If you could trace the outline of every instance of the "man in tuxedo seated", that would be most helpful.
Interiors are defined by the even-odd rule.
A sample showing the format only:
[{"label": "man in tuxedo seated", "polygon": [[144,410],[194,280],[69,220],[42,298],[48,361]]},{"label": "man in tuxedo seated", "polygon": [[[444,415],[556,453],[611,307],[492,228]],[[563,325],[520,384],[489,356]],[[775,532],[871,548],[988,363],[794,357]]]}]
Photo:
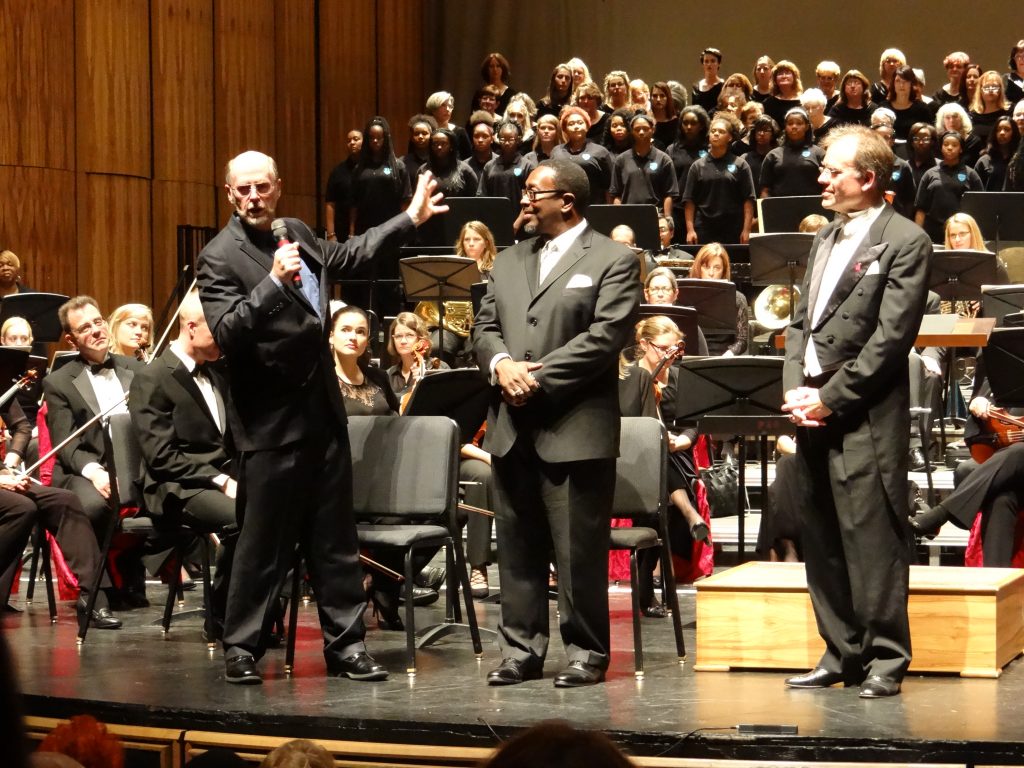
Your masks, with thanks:
[{"label": "man in tuxedo seated", "polygon": [[[10,399],[0,410],[0,414],[11,435],[11,443],[0,472],[0,591],[0,606],[6,606],[21,553],[35,523],[41,520],[45,529],[55,536],[71,572],[75,575],[81,588],[77,609],[80,616],[87,608],[88,592],[87,585],[91,584],[100,563],[100,552],[94,532],[76,496],[68,490],[41,485],[15,471],[29,443],[32,428],[16,399]],[[91,618],[91,626],[98,629],[119,629],[122,624],[110,611],[105,589],[110,587],[109,578],[104,573]]]},{"label": "man in tuxedo seated", "polygon": [[[186,295],[179,312],[179,335],[160,356],[135,376],[130,387],[129,408],[145,464],[144,494],[148,513],[160,524],[184,524],[201,533],[223,533],[235,524],[236,480],[230,475],[230,440],[223,396],[225,386],[220,371],[211,365],[221,354],[206,322],[197,290]],[[211,602],[214,635],[219,638],[223,622],[227,590],[236,536],[233,530],[219,552]]]},{"label": "man in tuxedo seated", "polygon": [[[88,296],[76,296],[59,308],[58,315],[67,342],[77,349],[78,355],[44,379],[44,399],[47,404],[46,422],[53,446],[60,444],[97,415],[127,412],[125,396],[132,379],[142,364],[134,359],[110,353],[108,327],[95,299]],[[109,520],[110,475],[101,426],[98,422],[71,440],[56,455],[52,485],[70,490],[76,495],[99,538]],[[118,568],[125,580],[119,598],[127,608],[148,606],[145,596],[145,574],[138,551],[124,552],[118,559]]]}]

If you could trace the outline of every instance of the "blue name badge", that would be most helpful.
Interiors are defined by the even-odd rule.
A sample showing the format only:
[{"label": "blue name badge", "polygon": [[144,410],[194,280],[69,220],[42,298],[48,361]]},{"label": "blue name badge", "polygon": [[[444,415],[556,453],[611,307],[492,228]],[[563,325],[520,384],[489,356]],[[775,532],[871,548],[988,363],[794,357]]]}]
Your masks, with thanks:
[{"label": "blue name badge", "polygon": [[648,164],[649,170],[653,172],[657,170],[657,163],[653,161]]},{"label": "blue name badge", "polygon": [[591,159],[591,155],[590,153],[584,152],[582,155],[582,159],[587,160]]},{"label": "blue name badge", "polygon": [[516,177],[521,176],[522,172],[522,169],[517,167],[513,169],[513,173]]},{"label": "blue name badge", "polygon": [[727,170],[731,173],[735,173],[736,169],[736,165],[731,163],[727,165]]},{"label": "blue name badge", "polygon": [[966,182],[968,177],[966,173],[964,172],[959,172],[957,175],[958,180],[962,183]]},{"label": "blue name badge", "polygon": [[802,153],[802,157],[809,158],[811,154],[811,153],[809,149],[805,149]]},{"label": "blue name badge", "polygon": [[698,157],[701,158],[705,157],[708,153],[709,152],[705,149],[701,149],[698,154]]},{"label": "blue name badge", "polygon": [[892,176],[892,180],[894,181],[898,181],[901,177],[901,171],[897,170],[893,172]]},{"label": "blue name badge", "polygon": [[392,172],[390,167],[385,167],[383,170],[384,175],[389,176],[390,176]]}]

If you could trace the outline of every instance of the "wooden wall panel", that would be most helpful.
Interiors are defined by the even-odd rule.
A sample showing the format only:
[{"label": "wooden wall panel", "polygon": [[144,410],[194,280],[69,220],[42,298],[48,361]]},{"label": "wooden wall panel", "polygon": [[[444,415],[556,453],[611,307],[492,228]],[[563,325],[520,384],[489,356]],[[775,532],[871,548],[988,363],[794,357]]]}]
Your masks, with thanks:
[{"label": "wooden wall panel", "polygon": [[28,167],[0,166],[0,188],[9,192],[0,196],[0,247],[14,251],[22,262],[22,275],[26,284],[40,291],[70,294],[76,292],[75,258],[77,249],[76,218],[77,207],[72,201],[75,189],[75,175],[72,171]]},{"label": "wooden wall panel", "polygon": [[92,294],[98,301],[105,314],[120,304],[128,302],[152,304],[150,181],[133,177],[83,173],[77,177],[78,206],[81,213],[78,223],[78,262],[77,266],[78,292]]},{"label": "wooden wall panel", "polygon": [[74,59],[69,53],[74,50],[75,21],[72,4],[67,0],[38,0],[31,2],[0,2],[0,92],[4,95],[0,102],[0,165],[32,166],[70,170],[74,167],[74,126],[75,92]]},{"label": "wooden wall panel", "polygon": [[75,8],[75,51],[77,99],[75,117],[78,141],[77,171],[111,173],[151,178],[151,116],[149,3],[142,0],[77,0]]},{"label": "wooden wall panel", "polygon": [[[276,56],[273,0],[218,0],[215,4],[214,30],[215,148],[216,183],[223,183],[220,171],[229,159],[244,151],[252,149],[274,155],[276,150],[275,133],[275,78]],[[223,198],[219,208],[219,219],[225,219],[232,209]]]},{"label": "wooden wall panel", "polygon": [[153,134],[153,178],[157,179],[210,184],[218,164],[214,156],[214,121],[212,0],[152,0]]},{"label": "wooden wall panel", "polygon": [[[368,118],[376,113],[376,90],[375,13],[373,0],[320,0],[321,139],[323,148],[321,174],[324,185],[330,172],[347,154],[344,139],[346,132],[353,128],[362,129]],[[324,190],[319,191],[322,198]]]},{"label": "wooden wall panel", "polygon": [[378,112],[385,116],[391,126],[397,155],[404,154],[408,139],[407,121],[413,114],[422,111],[427,95],[423,89],[423,27],[424,11],[422,3],[409,3],[404,0],[378,0],[377,54],[379,58],[378,73],[379,82],[378,97]]},{"label": "wooden wall panel", "polygon": [[276,128],[276,158],[281,176],[285,183],[283,201],[287,210],[287,198],[296,195],[316,195],[316,86],[315,33],[314,6],[312,0],[291,0],[276,5],[276,91],[275,106]]},{"label": "wooden wall panel", "polygon": [[[187,225],[219,228],[226,221],[217,219],[217,200],[222,194],[220,186],[183,182],[155,181],[152,186],[152,273],[154,312],[159,313],[179,278],[177,267],[177,225]],[[189,284],[195,275],[189,275],[187,279]]]}]

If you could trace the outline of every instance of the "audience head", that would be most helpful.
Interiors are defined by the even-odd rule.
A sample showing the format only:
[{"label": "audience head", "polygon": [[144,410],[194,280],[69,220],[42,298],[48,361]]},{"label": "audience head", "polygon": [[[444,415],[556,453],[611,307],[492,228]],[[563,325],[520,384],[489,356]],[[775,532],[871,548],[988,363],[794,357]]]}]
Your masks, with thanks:
[{"label": "audience head", "polygon": [[674,304],[678,296],[678,288],[675,275],[672,270],[667,267],[657,267],[648,273],[644,286],[644,300],[646,304],[667,305]]},{"label": "audience head", "polygon": [[843,125],[829,133],[823,142],[826,153],[818,183],[822,185],[822,206],[836,212],[849,213],[867,209],[881,202],[891,174],[894,162],[894,155],[886,140],[866,127],[858,125]]},{"label": "audience head", "polygon": [[341,362],[346,359],[361,365],[368,364],[368,351],[370,331],[369,317],[365,311],[353,305],[342,305],[331,314],[331,331],[328,342],[336,361]]},{"label": "audience head", "polygon": [[732,143],[738,140],[742,137],[743,131],[742,125],[737,117],[729,112],[716,112],[710,123],[709,130],[709,140],[714,144],[717,135],[721,132],[727,137],[728,141],[722,148],[727,150]]},{"label": "audience head", "polygon": [[389,331],[387,349],[392,358],[401,357],[407,360],[412,359],[417,351],[424,356],[428,355],[431,348],[429,329],[425,321],[415,313],[406,311],[398,314],[391,324]]},{"label": "audience head", "polygon": [[741,92],[747,101],[752,98],[753,90],[753,86],[749,79],[745,74],[736,72],[730,75],[724,80],[722,91],[724,93],[728,91]]},{"label": "audience head", "polygon": [[984,251],[988,250],[983,238],[977,221],[969,214],[958,212],[949,217],[945,224],[945,234],[944,243],[947,250],[969,250]]},{"label": "audience head", "polygon": [[178,342],[192,359],[199,363],[210,362],[219,359],[221,352],[207,323],[197,288],[192,290],[184,297],[179,310],[179,333]]},{"label": "audience head", "polygon": [[717,79],[718,75],[723,59],[722,53],[719,49],[712,47],[705,47],[700,54],[700,60],[704,73],[705,79]]},{"label": "audience head", "polygon": [[818,232],[828,224],[828,219],[824,216],[820,214],[810,214],[802,219],[798,227],[798,231],[802,233],[809,233],[813,234]]},{"label": "audience head", "polygon": [[106,357],[109,350],[109,335],[107,321],[102,315],[94,298],[84,295],[80,295],[70,299],[58,308],[58,318],[65,335],[66,342],[77,350],[88,363],[101,363]]},{"label": "audience head", "polygon": [[83,768],[83,764],[69,756],[55,752],[40,752],[38,751],[30,755],[28,765],[32,768]]},{"label": "audience head", "polygon": [[1016,150],[1021,138],[1016,124],[1008,114],[997,118],[990,132],[987,143],[986,152],[990,157],[996,157],[1003,153],[1007,158]]},{"label": "audience head", "polygon": [[33,342],[33,335],[30,323],[24,318],[16,316],[12,316],[3,322],[2,326],[0,326],[0,345],[7,346],[31,346]]},{"label": "audience head", "polygon": [[522,94],[517,94],[510,99],[504,115],[504,119],[516,121],[522,127],[524,136],[532,134],[533,130],[533,124],[532,119],[536,111],[536,107],[528,95]]},{"label": "audience head", "polygon": [[635,79],[629,82],[630,96],[630,102],[633,107],[645,111],[650,109],[650,89],[646,82],[641,79]]},{"label": "audience head", "polygon": [[500,96],[500,90],[497,86],[488,84],[483,86],[476,91],[471,103],[472,110],[480,109],[486,111],[491,114],[495,114]]},{"label": "audience head", "polygon": [[482,221],[472,220],[464,224],[455,245],[456,255],[475,259],[481,272],[487,272],[492,268],[497,252],[494,236],[489,228]]},{"label": "audience head", "polygon": [[494,52],[486,55],[480,65],[480,72],[481,78],[484,83],[493,84],[502,83],[508,86],[511,76],[509,63],[505,56],[498,52]]},{"label": "audience head", "polygon": [[484,764],[484,768],[629,768],[632,764],[603,733],[578,730],[563,722],[551,721],[534,726],[501,745],[495,754]]},{"label": "audience head", "polygon": [[245,151],[228,162],[225,175],[225,189],[229,202],[234,208],[238,216],[248,225],[261,231],[270,231],[276,211],[276,206],[282,192],[282,181],[279,176],[276,162],[266,154],[255,151]]},{"label": "audience head", "polygon": [[690,278],[727,280],[731,279],[731,272],[729,256],[725,248],[719,243],[712,242],[705,245],[700,249],[694,259],[690,272]]},{"label": "audience head", "polygon": [[948,166],[956,166],[961,162],[963,153],[965,146],[965,139],[958,131],[945,131],[940,138],[940,157],[942,162]]},{"label": "audience head", "polygon": [[[513,158],[520,148],[523,135],[523,130],[521,125],[513,120],[501,119],[495,125],[495,138],[498,143],[501,155],[507,159]],[[451,146],[454,147],[454,141]]]},{"label": "audience head", "polygon": [[142,304],[133,303],[123,305],[115,309],[110,315],[108,319],[111,352],[123,355],[134,356],[140,348],[146,349],[150,344],[154,321],[151,308]]},{"label": "audience head", "polygon": [[816,114],[824,115],[824,111],[828,101],[826,95],[818,88],[809,88],[802,93],[800,97],[800,104],[809,116]]},{"label": "audience head", "polygon": [[260,765],[260,768],[334,768],[335,762],[331,754],[324,747],[304,739],[295,739],[279,746],[269,753]]},{"label": "audience head", "polygon": [[58,752],[77,760],[85,768],[121,768],[124,764],[124,749],[119,739],[108,732],[106,726],[89,715],[79,715],[71,718],[69,722],[57,726],[43,739],[37,750],[41,752]]},{"label": "audience head", "polygon": [[472,113],[470,120],[470,136],[474,154],[489,156],[492,151],[494,136],[493,117],[483,110]]},{"label": "audience head", "polygon": [[652,116],[643,111],[637,111],[629,121],[629,129],[634,147],[638,144],[643,145],[653,139],[653,134],[655,127],[655,122]]},{"label": "audience head", "polygon": [[982,72],[980,64],[972,62],[965,67],[963,80],[968,98],[968,104],[973,109],[973,98],[977,88]]},{"label": "audience head", "polygon": [[792,146],[807,146],[813,142],[813,128],[808,113],[801,107],[793,107],[786,112],[783,130],[786,143]]},{"label": "audience head", "polygon": [[611,240],[622,244],[632,248],[636,247],[634,231],[628,225],[620,224],[613,228],[609,236]]}]

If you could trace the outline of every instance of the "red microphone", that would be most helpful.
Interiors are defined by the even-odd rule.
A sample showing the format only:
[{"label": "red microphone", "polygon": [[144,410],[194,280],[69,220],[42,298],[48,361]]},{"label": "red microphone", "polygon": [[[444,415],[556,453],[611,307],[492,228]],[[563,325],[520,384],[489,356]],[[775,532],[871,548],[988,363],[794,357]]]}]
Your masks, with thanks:
[{"label": "red microphone", "polygon": [[[277,241],[278,249],[292,242],[289,240],[286,222],[282,219],[275,219],[272,223],[272,232]],[[302,283],[300,275],[296,272],[292,277],[293,285],[300,290],[302,289]]]}]

